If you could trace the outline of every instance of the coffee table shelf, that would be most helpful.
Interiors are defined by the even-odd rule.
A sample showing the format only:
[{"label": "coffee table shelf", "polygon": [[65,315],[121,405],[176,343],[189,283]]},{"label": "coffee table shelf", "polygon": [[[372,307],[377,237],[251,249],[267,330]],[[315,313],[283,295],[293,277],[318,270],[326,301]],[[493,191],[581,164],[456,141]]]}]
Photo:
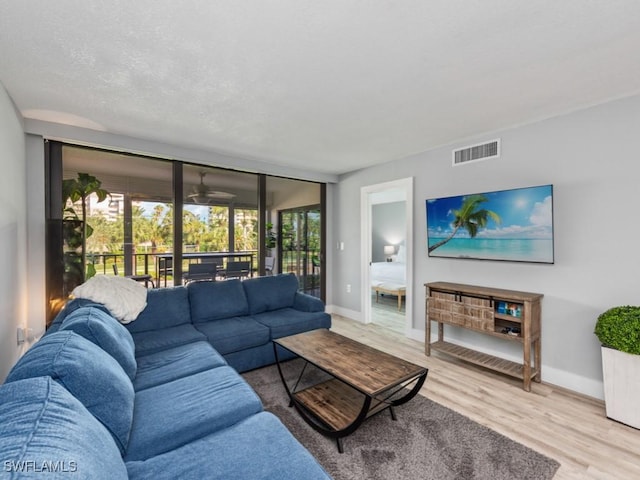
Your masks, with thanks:
[{"label": "coffee table shelf", "polygon": [[[339,453],[343,453],[342,438],[351,434],[369,417],[388,409],[395,421],[394,407],[404,404],[416,395],[426,380],[427,369],[372,348],[325,329],[319,329],[274,340],[274,353],[279,374],[290,401],[306,423],[323,434],[336,439]],[[304,368],[300,371],[293,387],[288,385],[278,354],[278,348],[286,349],[304,360]],[[329,376],[328,380],[298,390],[308,365],[312,365]]]},{"label": "coffee table shelf", "polygon": [[[331,379],[293,394],[295,398],[317,418],[335,431],[340,431],[346,429],[360,413],[366,396],[337,379]],[[380,401],[375,405],[370,407],[366,417],[369,417],[391,406],[388,402]]]}]

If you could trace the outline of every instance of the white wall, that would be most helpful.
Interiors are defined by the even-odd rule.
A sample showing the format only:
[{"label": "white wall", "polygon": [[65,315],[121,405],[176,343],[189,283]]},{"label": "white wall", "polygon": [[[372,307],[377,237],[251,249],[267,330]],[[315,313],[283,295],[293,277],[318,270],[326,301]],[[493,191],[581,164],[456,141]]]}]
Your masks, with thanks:
[{"label": "white wall", "polygon": [[[342,176],[334,189],[333,233],[336,241],[345,241],[345,250],[335,252],[332,273],[332,303],[344,311],[361,311],[359,283],[360,279],[359,230],[359,192],[361,187],[397,178],[414,177],[414,292],[414,328],[424,330],[424,282],[451,281],[543,293],[542,332],[543,380],[602,399],[602,380],[599,344],[592,332],[598,313],[616,304],[640,304],[639,270],[640,266],[640,222],[637,208],[640,185],[638,128],[640,124],[640,99],[638,95],[529,125],[487,134],[477,140],[502,139],[502,155],[500,159],[483,161],[456,167],[451,166],[451,148],[471,144],[469,140]],[[428,258],[426,249],[425,199],[429,198],[529,186],[549,183],[554,184],[555,265],[545,265],[454,259]],[[455,337],[457,342],[473,344],[488,352],[496,352],[515,359],[520,351],[499,340],[460,330]],[[349,283],[355,287],[347,294],[343,286]]]},{"label": "white wall", "polygon": [[3,87],[0,83],[0,172],[0,248],[0,382],[4,380],[9,370],[26,348],[25,344],[18,346],[16,336],[18,326],[26,326],[27,313],[26,252],[26,209],[25,150],[25,138],[21,118]]},{"label": "white wall", "polygon": [[45,179],[44,142],[42,137],[35,135],[26,135],[26,167],[27,245],[27,277],[28,289],[27,326],[31,329],[33,338],[28,339],[32,342],[44,334],[46,326],[46,305],[47,301],[44,268],[46,260],[45,249]]}]

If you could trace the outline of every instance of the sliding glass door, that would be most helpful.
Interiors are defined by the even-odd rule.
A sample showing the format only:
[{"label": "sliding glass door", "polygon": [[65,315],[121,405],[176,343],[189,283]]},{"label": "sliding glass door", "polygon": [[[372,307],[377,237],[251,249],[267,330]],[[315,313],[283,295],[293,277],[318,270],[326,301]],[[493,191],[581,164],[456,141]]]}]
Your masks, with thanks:
[{"label": "sliding glass door", "polygon": [[295,274],[298,278],[301,290],[306,293],[321,298],[321,237],[321,210],[319,205],[315,205],[279,211],[279,233],[280,271]]},{"label": "sliding glass door", "polygon": [[[281,256],[280,269],[269,269],[270,274],[286,271],[299,275],[301,288],[320,295],[319,269],[318,207],[314,207],[315,213],[298,205],[322,203],[320,193],[325,187],[318,183],[274,177],[171,160],[165,160],[51,141],[46,143],[47,251],[46,279],[49,309],[47,315],[49,322],[69,296],[74,287],[94,275],[150,276],[155,286],[181,285],[186,279],[190,264],[223,260],[219,269],[223,274],[230,260],[250,263],[248,277],[265,271],[266,255],[272,261],[278,250],[264,240],[268,231],[277,232],[274,221],[281,208],[295,207],[286,218],[285,232],[294,229],[296,237],[285,241],[286,258]],[[67,190],[72,181],[78,181],[86,192],[69,197]],[[292,215],[296,208],[305,213]]]},{"label": "sliding glass door", "polygon": [[229,262],[249,262],[248,276],[257,275],[257,259],[259,252],[257,240],[259,227],[258,220],[258,187],[256,174],[190,164],[183,164],[183,188],[184,196],[182,223],[183,232],[182,257],[182,271],[188,274],[189,268],[206,270],[206,267],[193,267],[197,264],[215,265],[216,274],[211,274],[211,278],[222,279],[226,277]]}]

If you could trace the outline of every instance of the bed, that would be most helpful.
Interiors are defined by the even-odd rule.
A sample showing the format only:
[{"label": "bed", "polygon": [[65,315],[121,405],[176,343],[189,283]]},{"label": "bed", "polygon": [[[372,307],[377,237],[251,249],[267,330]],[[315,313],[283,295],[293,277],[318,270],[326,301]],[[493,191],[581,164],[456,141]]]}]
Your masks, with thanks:
[{"label": "bed", "polygon": [[372,291],[376,292],[376,303],[378,303],[380,294],[386,294],[393,295],[398,297],[398,310],[402,310],[402,299],[406,294],[406,266],[405,262],[395,261],[390,262],[375,262],[371,263],[370,274]]}]

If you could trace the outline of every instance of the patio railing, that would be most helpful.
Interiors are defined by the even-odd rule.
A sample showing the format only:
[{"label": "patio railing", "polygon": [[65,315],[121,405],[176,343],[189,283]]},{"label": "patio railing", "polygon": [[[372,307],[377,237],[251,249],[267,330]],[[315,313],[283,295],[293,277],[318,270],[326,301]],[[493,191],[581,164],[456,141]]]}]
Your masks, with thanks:
[{"label": "patio railing", "polygon": [[[87,262],[93,263],[96,269],[96,274],[110,275],[114,275],[113,264],[117,265],[117,269],[120,275],[127,274],[148,274],[155,278],[159,272],[156,271],[156,255],[166,255],[172,252],[158,252],[156,253],[137,253],[132,256],[132,272],[125,272],[124,265],[126,256],[122,253],[87,253]],[[257,271],[257,251],[251,251],[253,254],[253,271]],[[184,258],[183,263],[183,271],[186,271],[189,260]]]}]

